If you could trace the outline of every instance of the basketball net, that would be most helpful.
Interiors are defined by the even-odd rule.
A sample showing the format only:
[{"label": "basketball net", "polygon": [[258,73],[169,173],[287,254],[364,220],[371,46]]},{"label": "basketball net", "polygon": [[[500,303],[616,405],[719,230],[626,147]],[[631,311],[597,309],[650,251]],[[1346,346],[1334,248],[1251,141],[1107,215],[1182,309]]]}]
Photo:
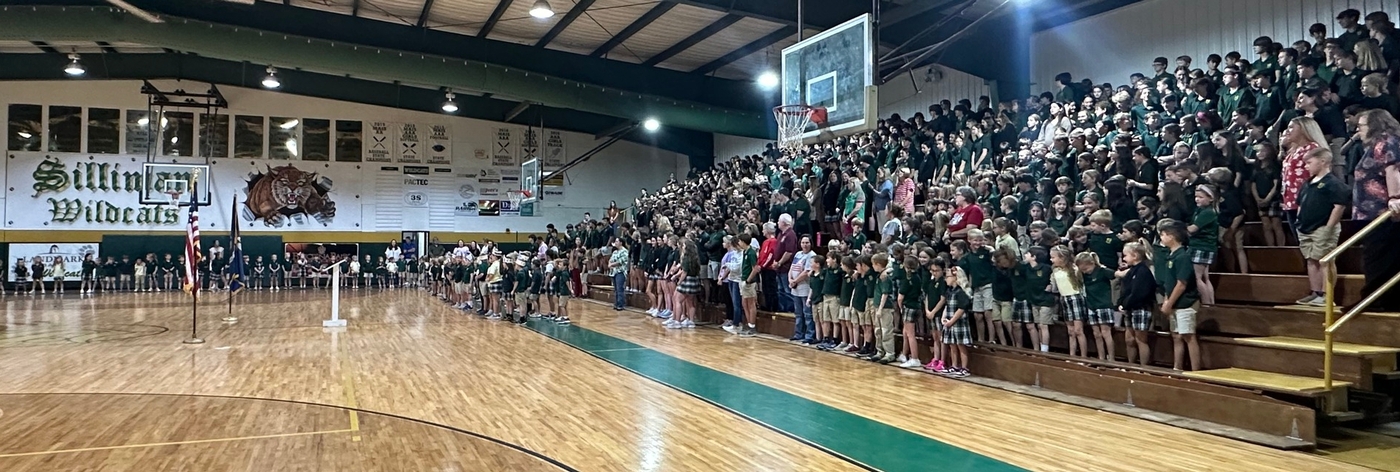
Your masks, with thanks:
[{"label": "basketball net", "polygon": [[776,106],[773,110],[774,116],[778,126],[779,136],[778,144],[790,154],[795,156],[800,150],[803,144],[802,137],[809,125],[815,124],[818,129],[825,127],[827,119],[825,107],[814,107],[800,104]]}]

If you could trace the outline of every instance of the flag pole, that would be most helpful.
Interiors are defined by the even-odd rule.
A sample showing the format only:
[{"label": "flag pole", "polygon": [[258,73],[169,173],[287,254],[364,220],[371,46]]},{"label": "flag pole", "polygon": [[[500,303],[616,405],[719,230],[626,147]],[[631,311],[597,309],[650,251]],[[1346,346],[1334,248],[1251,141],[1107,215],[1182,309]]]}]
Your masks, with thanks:
[{"label": "flag pole", "polygon": [[[191,334],[190,338],[184,341],[185,344],[203,344],[205,341],[197,335],[197,330],[198,290],[193,288],[190,292],[192,296],[192,315]],[[193,212],[197,211],[197,186],[199,178],[199,171],[195,168],[190,186],[191,194],[191,205],[189,211]],[[187,246],[192,243],[187,242]],[[192,276],[198,278],[196,274]]]},{"label": "flag pole", "polygon": [[[230,215],[231,216],[230,233],[230,250],[239,244],[238,237],[239,239],[237,224],[238,226],[237,215],[237,193],[233,197],[233,204]],[[221,320],[224,322],[230,323],[238,321],[238,318],[233,316],[232,313],[234,303],[233,299],[236,292],[233,290],[229,290],[228,297],[228,315]],[[234,251],[235,255],[241,257],[241,251]]]}]

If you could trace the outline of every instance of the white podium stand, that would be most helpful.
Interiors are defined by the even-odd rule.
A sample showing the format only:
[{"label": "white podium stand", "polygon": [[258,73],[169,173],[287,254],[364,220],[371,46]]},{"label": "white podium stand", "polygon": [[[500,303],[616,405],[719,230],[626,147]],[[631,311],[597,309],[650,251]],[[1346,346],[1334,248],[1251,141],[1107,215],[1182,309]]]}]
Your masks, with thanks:
[{"label": "white podium stand", "polygon": [[342,327],[347,327],[347,320],[339,318],[339,291],[341,268],[340,270],[341,262],[333,264],[330,266],[332,276],[331,285],[332,283],[331,318],[323,321],[323,327],[329,328]]}]

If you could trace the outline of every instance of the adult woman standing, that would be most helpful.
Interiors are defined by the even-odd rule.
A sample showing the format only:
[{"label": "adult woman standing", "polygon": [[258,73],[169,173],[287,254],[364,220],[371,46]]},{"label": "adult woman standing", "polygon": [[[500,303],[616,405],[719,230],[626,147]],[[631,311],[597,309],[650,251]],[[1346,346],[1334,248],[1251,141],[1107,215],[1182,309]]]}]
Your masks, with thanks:
[{"label": "adult woman standing", "polygon": [[980,229],[985,216],[980,206],[976,204],[976,192],[969,186],[961,186],[956,189],[954,201],[957,206],[949,221],[948,232],[948,237],[954,239],[966,239],[969,230],[975,228]]},{"label": "adult woman standing", "polygon": [[[1362,295],[1370,295],[1400,271],[1400,253],[1395,250],[1395,242],[1400,240],[1400,175],[1400,123],[1385,110],[1368,110],[1359,115],[1357,133],[1365,145],[1365,152],[1354,170],[1353,205],[1353,220],[1368,223],[1392,211],[1389,221],[1383,223],[1363,239],[1365,284],[1362,289]],[[1393,288],[1374,302],[1370,309],[1374,311],[1400,311],[1400,290]]]},{"label": "adult woman standing", "polygon": [[911,215],[914,213],[916,185],[909,169],[905,168],[901,168],[896,175],[896,185],[894,189],[892,203],[901,207],[905,215]]},{"label": "adult woman standing", "polygon": [[1280,142],[1287,151],[1282,163],[1282,191],[1281,206],[1285,213],[1286,220],[1293,229],[1297,219],[1299,191],[1306,185],[1308,177],[1304,157],[1314,149],[1327,146],[1327,141],[1318,124],[1312,117],[1298,117],[1293,119],[1280,137]]}]

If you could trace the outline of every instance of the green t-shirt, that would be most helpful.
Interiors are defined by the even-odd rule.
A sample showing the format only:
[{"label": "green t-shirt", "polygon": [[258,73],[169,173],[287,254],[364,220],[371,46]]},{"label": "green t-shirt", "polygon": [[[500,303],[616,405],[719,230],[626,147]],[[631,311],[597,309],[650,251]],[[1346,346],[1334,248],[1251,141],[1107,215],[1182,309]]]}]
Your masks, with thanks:
[{"label": "green t-shirt", "polygon": [[1178,309],[1191,307],[1199,298],[1194,271],[1190,255],[1184,246],[1168,253],[1164,247],[1159,253],[1160,259],[1156,276],[1159,292],[1163,296],[1169,297],[1178,281],[1184,282],[1186,288],[1173,307]]},{"label": "green t-shirt", "polygon": [[1017,295],[1017,299],[1027,301],[1034,306],[1053,306],[1055,299],[1054,295],[1046,291],[1051,279],[1052,271],[1051,267],[1043,264],[1032,267],[1028,264],[1023,263],[1018,269],[1023,282],[1022,293]]},{"label": "green t-shirt", "polygon": [[825,296],[837,296],[840,292],[842,284],[842,275],[840,271],[832,268],[827,268],[822,271],[822,277],[823,284],[821,293]]},{"label": "green t-shirt", "polygon": [[861,202],[864,196],[864,192],[858,190],[846,193],[843,205],[843,218],[849,214],[854,214],[854,216],[859,222],[863,222],[865,217],[865,205]]},{"label": "green t-shirt", "polygon": [[850,301],[852,308],[858,311],[863,311],[867,308],[871,290],[870,291],[869,276],[868,275],[855,275],[852,283],[853,287],[852,292],[851,301]]},{"label": "green t-shirt", "polygon": [[937,304],[948,295],[948,287],[943,278],[930,277],[925,277],[925,283],[923,291],[926,298],[926,309],[932,310],[937,309]]},{"label": "green t-shirt", "polygon": [[527,291],[531,284],[531,279],[532,279],[530,271],[526,270],[516,270],[515,277],[514,292],[519,293],[523,293]]},{"label": "green t-shirt", "polygon": [[1100,264],[1109,267],[1117,267],[1119,256],[1123,248],[1123,244],[1119,237],[1112,232],[1100,233],[1094,233],[1090,232],[1087,237],[1087,244],[1089,249],[1098,256]]},{"label": "green t-shirt", "polygon": [[906,271],[904,279],[900,283],[900,295],[903,296],[903,307],[913,309],[923,309],[923,301],[921,298],[923,286],[923,278],[921,275],[922,270],[916,270],[914,271]]},{"label": "green t-shirt", "polygon": [[740,279],[743,281],[747,281],[757,263],[757,252],[751,245],[744,253],[742,258]]},{"label": "green t-shirt", "polygon": [[988,285],[992,283],[995,269],[993,265],[991,252],[987,247],[982,247],[977,250],[971,251],[963,256],[958,262],[958,266],[962,268],[966,273],[970,280],[971,287],[974,289]]},{"label": "green t-shirt", "polygon": [[1083,292],[1088,309],[1098,309],[1113,308],[1111,281],[1113,280],[1113,275],[1110,270],[1100,267],[1091,272],[1082,274],[1084,287]]},{"label": "green t-shirt", "polygon": [[848,274],[842,271],[840,277],[841,281],[838,302],[839,305],[844,307],[851,306],[854,289],[856,284],[852,277],[853,274]]},{"label": "green t-shirt", "polygon": [[999,302],[1008,302],[1013,301],[1014,297],[1013,284],[1009,270],[996,269],[993,280],[992,289],[993,300]]},{"label": "green t-shirt", "polygon": [[1218,248],[1219,222],[1218,214],[1215,210],[1208,207],[1196,209],[1191,223],[1196,226],[1198,230],[1189,237],[1189,248],[1215,253]]},{"label": "green t-shirt", "polygon": [[882,296],[885,297],[885,303],[877,308],[885,309],[894,308],[897,294],[893,291],[894,287],[893,274],[889,270],[878,275],[875,279],[874,288],[872,297],[878,305]]}]

